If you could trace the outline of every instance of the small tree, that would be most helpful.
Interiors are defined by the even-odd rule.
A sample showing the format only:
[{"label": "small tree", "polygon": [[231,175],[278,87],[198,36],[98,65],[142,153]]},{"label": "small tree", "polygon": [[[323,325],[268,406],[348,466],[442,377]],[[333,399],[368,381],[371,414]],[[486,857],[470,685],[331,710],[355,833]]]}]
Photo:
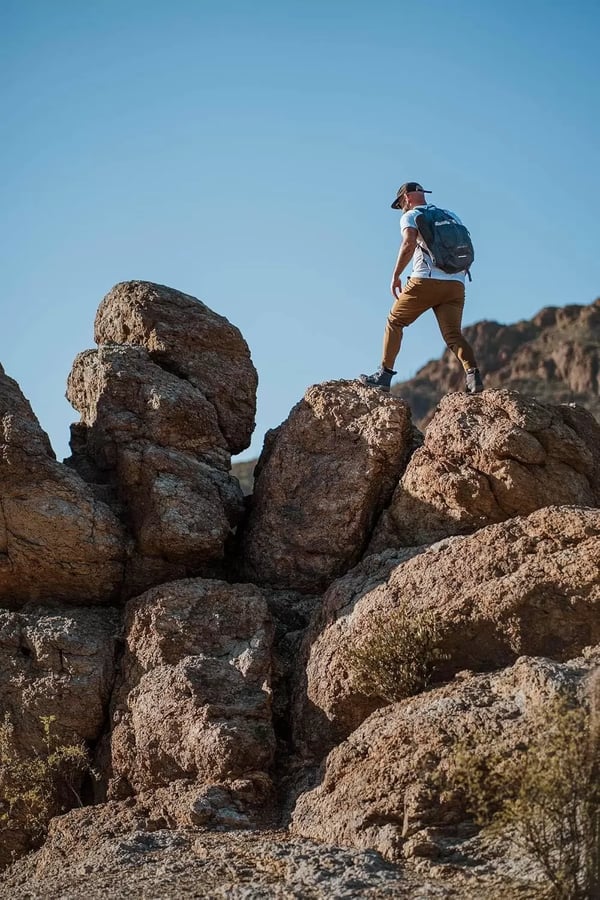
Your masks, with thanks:
[{"label": "small tree", "polygon": [[440,662],[448,658],[441,648],[441,636],[434,612],[409,610],[405,604],[391,612],[374,617],[366,634],[355,640],[344,652],[352,680],[358,690],[367,695],[373,695],[392,702],[399,700],[418,692],[426,687]]},{"label": "small tree", "polygon": [[36,838],[45,832],[50,818],[71,805],[83,805],[78,792],[78,787],[84,774],[93,772],[88,753],[83,744],[62,745],[52,731],[52,725],[56,716],[40,717],[43,731],[42,750],[23,757],[16,749],[14,739],[14,728],[7,713],[0,727],[0,823],[10,828],[17,828]]},{"label": "small tree", "polygon": [[534,720],[532,730],[533,736],[528,746],[510,756],[490,753],[481,740],[461,745],[455,751],[446,780],[447,785],[462,792],[468,809],[479,824],[490,827],[492,832],[502,830],[517,846],[538,863],[548,879],[557,900],[594,900],[600,896],[600,785],[598,781],[598,735],[589,710],[571,705],[561,697],[545,708]]}]

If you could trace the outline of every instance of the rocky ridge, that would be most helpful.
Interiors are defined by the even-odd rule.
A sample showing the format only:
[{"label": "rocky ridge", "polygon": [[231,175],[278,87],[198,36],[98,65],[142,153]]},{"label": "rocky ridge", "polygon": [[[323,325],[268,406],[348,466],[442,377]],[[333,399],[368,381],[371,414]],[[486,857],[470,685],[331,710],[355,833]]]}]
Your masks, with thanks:
[{"label": "rocky ridge", "polygon": [[[0,882],[0,896],[119,896],[125,871],[129,895],[202,896],[482,896],[537,896],[543,888],[540,873],[500,845],[491,853],[465,807],[436,795],[429,780],[460,736],[482,729],[509,757],[529,740],[532,715],[560,694],[583,706],[599,668],[600,534],[600,427],[588,411],[505,388],[443,398],[423,440],[413,425],[410,403],[346,381],[312,386],[279,428],[268,434],[251,497],[245,499],[231,468],[231,455],[248,446],[253,426],[257,378],[247,346],[236,327],[187,294],[145,281],[116,285],[100,305],[95,326],[97,349],[78,354],[69,378],[68,395],[82,419],[72,428],[72,457],[61,465],[15,381],[0,373],[0,539],[0,713],[12,722],[11,751],[17,761],[44,750],[43,719],[50,717],[57,741],[87,745],[100,779],[94,785],[81,774],[71,787],[89,804],[52,819],[44,847],[7,870]],[[444,654],[431,689],[395,703],[364,689],[349,667],[347,650],[398,610],[435,616]],[[584,361],[599,312],[596,305],[540,313],[529,330],[558,367],[561,358],[548,334],[578,333],[564,359]],[[0,821],[2,865],[41,842],[21,806]],[[0,802],[11,795],[10,771],[0,763]],[[76,804],[58,790],[47,816]],[[525,342],[504,336],[517,357]]]}]

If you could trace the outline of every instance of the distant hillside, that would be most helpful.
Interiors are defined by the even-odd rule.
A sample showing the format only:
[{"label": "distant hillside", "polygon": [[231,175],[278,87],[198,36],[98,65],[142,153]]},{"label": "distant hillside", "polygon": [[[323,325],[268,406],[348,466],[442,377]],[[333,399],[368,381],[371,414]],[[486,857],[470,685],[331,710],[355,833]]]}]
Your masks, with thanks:
[{"label": "distant hillside", "polygon": [[[530,321],[524,320],[512,325],[502,325],[495,322],[483,321],[465,328],[465,334],[473,346],[487,388],[510,388],[549,403],[573,402],[584,406],[600,420],[600,299],[589,305],[571,305],[561,308],[545,307]],[[422,429],[426,426],[442,396],[448,393],[464,390],[464,375],[450,351],[445,351],[441,359],[430,361],[411,379],[393,386],[392,393],[408,401],[412,409],[414,422]]]},{"label": "distant hillside", "polygon": [[[511,325],[502,325],[496,322],[482,321],[466,327],[464,331],[475,351],[487,388],[509,388],[537,398],[540,402],[559,403],[573,402],[586,407],[600,421],[600,299],[589,305],[569,305],[561,308],[545,307],[531,320],[523,320]],[[408,401],[412,409],[413,419],[419,428],[425,429],[443,395],[464,389],[464,377],[460,367],[449,350],[439,359],[430,361],[418,371],[414,378],[394,385],[391,393]],[[253,488],[253,474],[257,459],[232,465],[232,474],[238,478],[245,494],[251,493]]]},{"label": "distant hillside", "polygon": [[248,495],[253,492],[254,474],[254,470],[258,459],[254,459],[248,461],[233,463],[231,469],[233,476],[237,478],[244,495]]}]

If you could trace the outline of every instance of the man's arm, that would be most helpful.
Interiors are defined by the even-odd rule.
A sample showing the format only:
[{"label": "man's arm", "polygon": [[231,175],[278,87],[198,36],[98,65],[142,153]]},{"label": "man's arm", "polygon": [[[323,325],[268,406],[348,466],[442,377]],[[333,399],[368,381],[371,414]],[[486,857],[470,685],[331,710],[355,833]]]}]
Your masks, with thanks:
[{"label": "man's arm", "polygon": [[402,231],[403,238],[395,266],[391,284],[391,293],[395,300],[402,290],[401,281],[401,275],[413,255],[417,245],[417,238],[418,232],[416,228],[408,227]]}]

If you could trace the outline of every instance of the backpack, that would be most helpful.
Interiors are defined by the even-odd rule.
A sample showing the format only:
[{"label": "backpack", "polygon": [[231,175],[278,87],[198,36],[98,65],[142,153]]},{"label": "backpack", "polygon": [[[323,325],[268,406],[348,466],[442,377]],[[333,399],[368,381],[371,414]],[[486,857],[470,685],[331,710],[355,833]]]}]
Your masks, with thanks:
[{"label": "backpack", "polygon": [[450,274],[455,274],[464,270],[471,281],[470,268],[474,260],[474,250],[469,232],[465,226],[457,222],[449,212],[434,206],[430,206],[418,211],[415,221],[419,234],[426,246],[425,250],[436,267]]}]

